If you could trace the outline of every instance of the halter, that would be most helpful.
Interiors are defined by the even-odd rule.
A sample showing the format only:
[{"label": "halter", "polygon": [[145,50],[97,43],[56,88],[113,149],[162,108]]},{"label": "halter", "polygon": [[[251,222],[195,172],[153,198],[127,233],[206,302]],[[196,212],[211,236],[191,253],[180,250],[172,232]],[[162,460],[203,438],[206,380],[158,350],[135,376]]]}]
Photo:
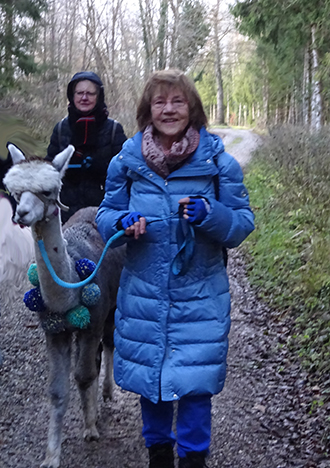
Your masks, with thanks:
[{"label": "halter", "polygon": [[[56,199],[50,199],[48,198],[44,195],[40,193],[37,193],[31,192],[44,203],[44,211],[42,220],[46,221],[47,223],[49,220],[48,216],[47,218],[47,213],[49,206],[53,203],[59,208],[67,212],[69,209],[69,207],[61,203],[59,197]],[[54,211],[54,214],[57,215],[57,212]]]}]

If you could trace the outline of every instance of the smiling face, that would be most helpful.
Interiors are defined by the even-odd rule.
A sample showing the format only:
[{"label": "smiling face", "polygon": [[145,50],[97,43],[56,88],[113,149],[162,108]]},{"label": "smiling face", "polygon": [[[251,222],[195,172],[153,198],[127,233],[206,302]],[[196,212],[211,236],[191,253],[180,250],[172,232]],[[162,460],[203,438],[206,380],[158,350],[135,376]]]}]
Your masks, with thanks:
[{"label": "smiling face", "polygon": [[78,82],[75,88],[73,101],[76,108],[84,115],[88,114],[93,110],[97,103],[98,95],[98,89],[96,85],[92,82],[88,80],[83,80]]},{"label": "smiling face", "polygon": [[173,143],[180,140],[185,130],[189,123],[189,105],[182,91],[177,88],[158,86],[151,100],[151,112],[152,122],[159,134],[161,143],[164,149],[170,149]]}]

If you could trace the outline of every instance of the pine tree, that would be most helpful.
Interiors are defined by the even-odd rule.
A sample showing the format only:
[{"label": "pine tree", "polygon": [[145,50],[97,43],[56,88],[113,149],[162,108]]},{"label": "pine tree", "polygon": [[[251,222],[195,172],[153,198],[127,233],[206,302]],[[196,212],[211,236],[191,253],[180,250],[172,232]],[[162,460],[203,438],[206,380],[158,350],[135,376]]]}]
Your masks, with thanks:
[{"label": "pine tree", "polygon": [[46,0],[0,0],[0,16],[1,20],[0,25],[0,85],[5,88],[14,84],[15,73],[21,73],[28,74],[36,71],[36,66],[32,52],[32,48],[35,37],[35,25],[41,18],[41,13],[46,7]]}]

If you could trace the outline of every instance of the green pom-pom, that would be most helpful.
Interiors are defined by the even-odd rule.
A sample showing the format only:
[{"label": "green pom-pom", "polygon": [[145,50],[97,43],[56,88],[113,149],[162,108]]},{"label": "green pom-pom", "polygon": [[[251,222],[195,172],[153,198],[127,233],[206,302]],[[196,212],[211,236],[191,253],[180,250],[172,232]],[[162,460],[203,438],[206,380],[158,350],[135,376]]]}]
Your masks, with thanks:
[{"label": "green pom-pom", "polygon": [[27,275],[30,282],[33,286],[38,286],[39,284],[39,280],[38,276],[37,265],[34,263],[30,265]]},{"label": "green pom-pom", "polygon": [[67,321],[74,327],[76,328],[83,329],[87,327],[89,325],[90,321],[90,315],[89,310],[85,307],[80,305],[75,307],[67,312],[66,317]]},{"label": "green pom-pom", "polygon": [[81,301],[85,306],[92,306],[96,304],[99,301],[101,293],[100,289],[98,285],[94,283],[92,283],[87,285],[82,288]]}]

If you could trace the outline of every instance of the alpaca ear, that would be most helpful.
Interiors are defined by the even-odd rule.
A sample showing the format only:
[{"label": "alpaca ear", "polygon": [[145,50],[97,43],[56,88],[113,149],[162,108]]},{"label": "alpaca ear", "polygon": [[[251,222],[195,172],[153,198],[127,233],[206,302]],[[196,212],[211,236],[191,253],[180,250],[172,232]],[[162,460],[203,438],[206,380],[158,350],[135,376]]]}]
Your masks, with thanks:
[{"label": "alpaca ear", "polygon": [[64,150],[56,155],[52,162],[52,164],[57,170],[60,174],[62,178],[63,176],[69,163],[69,161],[73,154],[75,150],[74,146],[70,145]]},{"label": "alpaca ear", "polygon": [[24,154],[18,147],[13,144],[8,142],[6,146],[11,156],[14,165],[15,164],[16,164],[24,160],[25,160],[25,158]]}]

